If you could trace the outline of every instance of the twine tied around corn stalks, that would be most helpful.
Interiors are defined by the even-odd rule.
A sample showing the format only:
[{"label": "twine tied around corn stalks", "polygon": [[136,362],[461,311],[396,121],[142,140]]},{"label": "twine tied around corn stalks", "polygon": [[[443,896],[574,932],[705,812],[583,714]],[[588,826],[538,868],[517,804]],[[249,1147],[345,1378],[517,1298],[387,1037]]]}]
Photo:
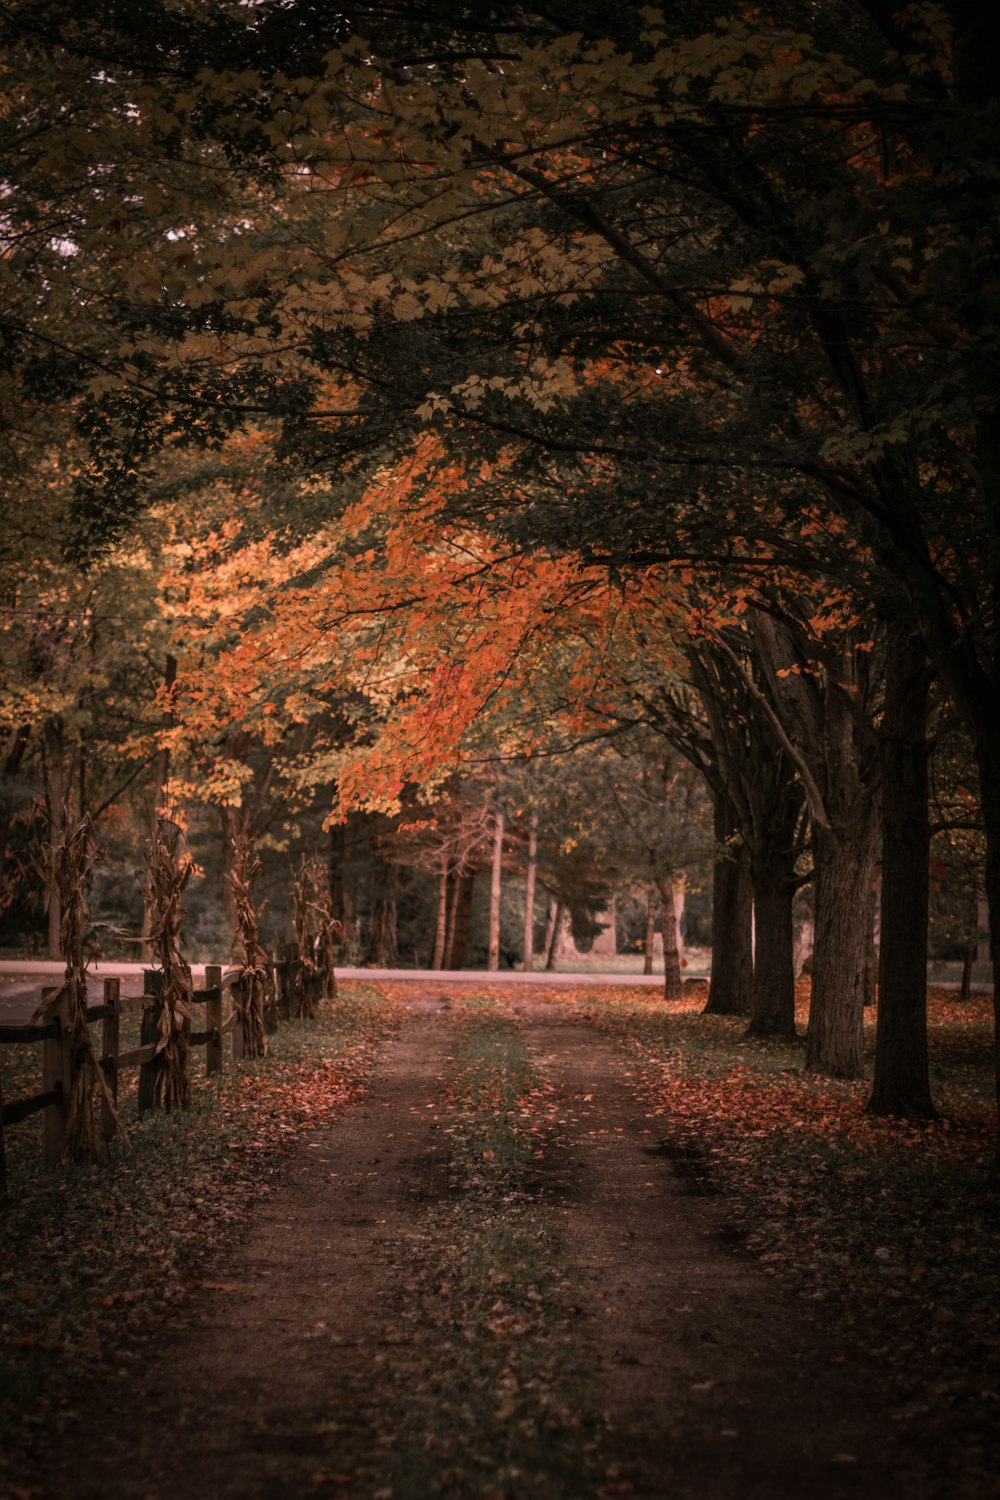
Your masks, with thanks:
[{"label": "twine tied around corn stalks", "polygon": [[87,962],[84,945],[90,924],[89,901],[90,872],[98,854],[97,835],[89,816],[72,823],[64,820],[61,838],[47,850],[53,864],[61,906],[60,949],[65,966],[63,983],[54,995],[47,996],[31,1019],[42,1019],[65,999],[68,1003],[63,1040],[68,1050],[70,1079],[63,1158],[77,1164],[97,1162],[108,1154],[100,1119],[102,1104],[106,1107],[117,1134],[127,1141],[112,1093],[94,1049],[86,1016],[87,1000]]},{"label": "twine tied around corn stalks", "polygon": [[233,869],[226,877],[235,902],[237,922],[236,944],[241,972],[242,1016],[244,1055],[248,1057],[264,1056],[267,1047],[266,1032],[275,1030],[277,1025],[277,997],[271,961],[259,940],[259,919],[263,909],[257,910],[253,898],[253,882],[263,871],[262,862],[254,851],[252,841],[244,835],[235,840]]},{"label": "twine tied around corn stalks", "polygon": [[193,990],[189,968],[181,956],[180,935],[185,913],[180,900],[192,873],[192,860],[181,853],[181,828],[158,817],[146,849],[146,879],[142,889],[150,916],[150,945],[162,978],[155,1019],[155,1069],[153,1079],[153,1103],[168,1111],[190,1105],[190,1025]]}]

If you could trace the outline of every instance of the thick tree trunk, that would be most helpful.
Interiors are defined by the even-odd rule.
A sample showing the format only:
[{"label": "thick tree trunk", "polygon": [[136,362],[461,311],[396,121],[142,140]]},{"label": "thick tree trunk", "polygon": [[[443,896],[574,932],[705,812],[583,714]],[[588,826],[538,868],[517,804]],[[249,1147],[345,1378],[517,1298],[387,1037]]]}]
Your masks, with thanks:
[{"label": "thick tree trunk", "polygon": [[661,918],[663,933],[664,959],[664,999],[670,1001],[679,1000],[682,996],[682,982],[672,881],[662,881],[657,883],[661,904]]},{"label": "thick tree trunk", "polygon": [[[997,1100],[1000,1105],[1000,962],[1000,843],[1000,725],[995,725],[989,737],[983,736],[976,745],[980,774],[981,799],[986,835],[985,887],[989,918],[990,953],[993,981],[994,1045],[995,1088]],[[996,1168],[1000,1172],[1000,1114],[998,1114],[998,1136],[996,1144]]]},{"label": "thick tree trunk", "polygon": [[545,971],[552,971],[554,967],[563,913],[563,903],[557,900],[550,901],[548,930],[546,936]]},{"label": "thick tree trunk", "polygon": [[330,895],[331,913],[334,920],[343,924],[345,917],[345,891],[344,872],[346,860],[346,825],[341,822],[330,827],[328,862],[328,886]]},{"label": "thick tree trunk", "polygon": [[537,812],[532,812],[530,819],[526,870],[523,948],[523,972],[532,972],[534,965],[534,912],[537,869],[537,852],[539,817]]},{"label": "thick tree trunk", "polygon": [[879,951],[876,945],[876,931],[880,902],[880,879],[877,871],[873,871],[873,878],[869,889],[864,917],[865,925],[865,955],[863,981],[863,1004],[866,1009],[875,1006],[877,1002],[878,989]]},{"label": "thick tree trunk", "polygon": [[806,1069],[834,1077],[855,1078],[863,1077],[863,993],[866,935],[864,914],[873,874],[876,827],[869,799],[859,796],[834,826],[814,828],[816,934],[813,962],[812,993],[806,1055]]},{"label": "thick tree trunk", "polygon": [[904,644],[891,653],[887,662],[885,707],[880,739],[882,786],[882,872],[881,927],[875,1069],[869,1109],[876,1114],[925,1117],[934,1116],[929,1079],[927,1025],[928,870],[930,846],[926,728],[929,679],[923,650]]},{"label": "thick tree trunk", "polygon": [[651,883],[647,886],[646,923],[644,942],[644,956],[643,975],[652,975],[653,971],[655,939],[655,927],[657,894],[655,885]]},{"label": "thick tree trunk", "polygon": [[753,926],[754,934],[751,1006],[748,1036],[795,1037],[794,931],[792,906],[795,890],[794,880],[788,872],[767,867],[753,871]]},{"label": "thick tree trunk", "polygon": [[[31,740],[31,725],[22,725],[14,732],[0,771],[0,783],[12,782],[17,776]],[[16,799],[12,796],[0,795],[0,896],[2,892],[7,862]]]},{"label": "thick tree trunk", "polygon": [[[712,936],[712,956],[708,999],[704,1010],[704,1014],[749,1016],[751,1008],[753,964],[752,935],[752,893],[748,851],[743,841],[730,846],[726,856],[716,860],[713,873]],[[715,834],[718,845],[725,843],[734,830],[735,819],[722,798],[718,797],[715,804]]]},{"label": "thick tree trunk", "polygon": [[457,882],[454,900],[454,919],[451,932],[450,949],[446,963],[446,967],[451,970],[461,969],[464,965],[467,944],[474,884],[474,875],[461,875]]},{"label": "thick tree trunk", "polygon": [[429,967],[433,970],[439,970],[443,968],[447,936],[449,901],[451,883],[448,858],[445,854],[441,860],[438,891],[438,905],[434,939]]},{"label": "thick tree trunk", "polygon": [[497,811],[494,817],[494,835],[491,874],[488,943],[488,971],[495,972],[499,969],[500,921],[504,827],[505,823],[503,812]]},{"label": "thick tree trunk", "polygon": [[376,867],[375,874],[377,888],[373,900],[368,960],[371,965],[381,968],[393,968],[398,961],[397,918],[397,901],[399,878],[399,871],[396,865],[380,861]]}]

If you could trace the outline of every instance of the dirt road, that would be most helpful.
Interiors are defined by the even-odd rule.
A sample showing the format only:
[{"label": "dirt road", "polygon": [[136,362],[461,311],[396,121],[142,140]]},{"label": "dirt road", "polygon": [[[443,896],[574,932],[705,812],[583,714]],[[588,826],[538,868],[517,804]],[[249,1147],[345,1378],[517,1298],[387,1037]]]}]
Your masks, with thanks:
[{"label": "dirt road", "polygon": [[[410,998],[407,1017],[366,1098],[331,1127],[307,1135],[241,1244],[184,1305],[182,1322],[160,1330],[134,1374],[109,1374],[38,1466],[36,1494],[71,1500],[185,1500],[208,1495],[263,1500],[310,1495],[376,1500],[420,1500],[429,1495],[501,1497],[636,1495],[684,1500],[818,1500],[845,1495],[895,1500],[961,1495],[929,1455],[898,1452],[874,1371],[861,1350],[845,1347],[824,1310],[794,1298],[740,1249],[724,1203],[663,1141],[663,1122],[648,1119],[617,1048],[568,1009],[532,995],[512,995],[503,1005],[547,1090],[548,1128],[521,1186],[497,1197],[448,1170],[449,1134],[463,1126],[452,1087],[463,1017],[439,988]],[[517,1277],[533,1242],[546,1250],[534,1283]],[[502,1267],[503,1244],[515,1246],[514,1276]]]}]

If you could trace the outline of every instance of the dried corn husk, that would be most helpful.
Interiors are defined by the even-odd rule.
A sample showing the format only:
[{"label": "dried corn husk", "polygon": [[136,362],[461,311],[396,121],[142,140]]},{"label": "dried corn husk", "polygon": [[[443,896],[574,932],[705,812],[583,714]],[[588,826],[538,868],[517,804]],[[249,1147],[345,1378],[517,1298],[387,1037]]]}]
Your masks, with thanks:
[{"label": "dried corn husk", "polygon": [[194,868],[189,857],[181,853],[181,830],[177,825],[158,817],[146,850],[147,878],[142,890],[150,916],[150,944],[163,979],[156,1016],[156,1066],[154,1074],[154,1103],[162,1109],[186,1108],[190,1101],[190,1031],[192,988],[190,969],[181,956],[180,935],[185,913],[180,900]]},{"label": "dried corn husk", "polygon": [[267,1051],[266,1031],[275,1029],[277,1022],[277,998],[271,961],[259,940],[259,913],[253,901],[253,882],[263,871],[263,865],[255,853],[251,839],[244,835],[235,840],[233,869],[227,877],[235,902],[237,917],[237,955],[241,970],[242,1012],[244,1054],[249,1057],[263,1056]]}]

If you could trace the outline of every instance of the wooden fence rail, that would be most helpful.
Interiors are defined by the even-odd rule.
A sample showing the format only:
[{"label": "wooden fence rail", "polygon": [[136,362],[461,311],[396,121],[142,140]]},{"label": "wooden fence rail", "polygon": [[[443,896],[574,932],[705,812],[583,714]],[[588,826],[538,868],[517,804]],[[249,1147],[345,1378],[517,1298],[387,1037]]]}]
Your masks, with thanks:
[{"label": "wooden fence rail", "polygon": [[[36,1023],[0,1027],[0,1045],[43,1044],[43,1079],[40,1091],[4,1103],[0,1083],[0,1204],[7,1198],[4,1128],[44,1111],[44,1165],[51,1169],[62,1159],[71,1076],[71,1054],[67,1042],[68,1000],[57,986],[42,989],[43,1019]],[[139,1067],[139,1110],[152,1107],[156,1055],[157,1019],[162,976],[159,970],[144,970],[144,994],[134,997],[122,997],[119,977],[104,979],[102,1004],[86,1006],[87,1023],[103,1023],[99,1058],[115,1107],[122,1070]],[[206,1047],[206,1072],[211,1076],[224,1068],[224,1039],[230,1034],[232,1059],[237,1060],[244,1056],[241,972],[206,965],[204,988],[193,990],[193,1003],[205,1005],[205,1026],[189,1033],[189,1045]],[[119,1043],[122,1013],[141,1012],[140,1047],[121,1052]],[[102,1131],[105,1141],[114,1135],[114,1111],[107,1100],[102,1105]],[[233,1002],[228,1014],[223,1017],[225,993],[230,992]]]}]

